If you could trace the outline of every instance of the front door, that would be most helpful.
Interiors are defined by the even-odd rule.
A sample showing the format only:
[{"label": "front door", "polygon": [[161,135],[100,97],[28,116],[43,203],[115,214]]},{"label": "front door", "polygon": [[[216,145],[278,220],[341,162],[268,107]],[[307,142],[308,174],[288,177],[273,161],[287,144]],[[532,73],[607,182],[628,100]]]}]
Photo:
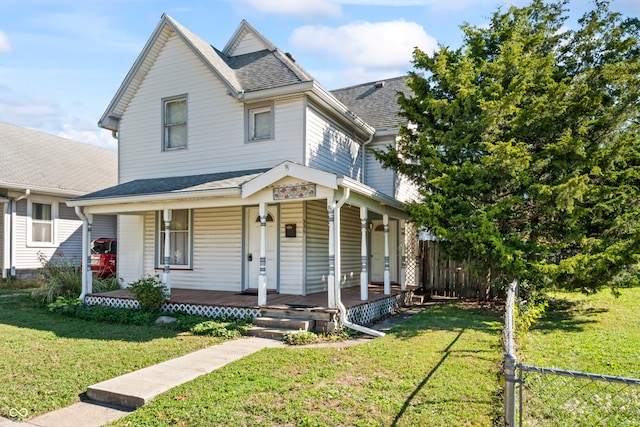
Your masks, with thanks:
[{"label": "front door", "polygon": [[[384,282],[384,263],[385,245],[384,226],[381,220],[372,220],[371,243],[371,282]],[[389,245],[390,267],[390,281],[397,281],[397,252],[396,221],[389,220]]]},{"label": "front door", "polygon": [[[260,252],[261,236],[259,212],[259,207],[247,208],[246,223],[246,251],[245,255],[246,265],[245,288],[250,289],[257,289],[258,285],[260,262]],[[274,290],[278,290],[278,285],[277,280],[278,276],[277,272],[278,220],[275,208],[267,209],[266,236],[266,271],[267,289]]]}]

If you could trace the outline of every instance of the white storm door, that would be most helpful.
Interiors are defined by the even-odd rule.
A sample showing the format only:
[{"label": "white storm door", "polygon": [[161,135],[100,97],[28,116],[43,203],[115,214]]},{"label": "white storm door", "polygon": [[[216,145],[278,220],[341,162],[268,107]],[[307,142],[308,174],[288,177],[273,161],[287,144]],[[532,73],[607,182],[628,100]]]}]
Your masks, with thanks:
[{"label": "white storm door", "polygon": [[[260,253],[261,235],[259,213],[259,207],[252,207],[247,209],[246,222],[247,232],[246,255],[246,288],[251,289],[257,289],[260,265]],[[278,290],[277,277],[277,246],[278,238],[277,217],[274,209],[267,209],[268,213],[266,225],[266,263],[267,289],[274,290]]]},{"label": "white storm door", "polygon": [[[382,221],[378,220],[372,220],[371,243],[371,261],[370,265],[371,275],[371,282],[384,282],[384,272],[385,264],[384,260],[385,250],[385,240],[384,225]],[[389,249],[390,277],[391,281],[397,281],[397,260],[398,256],[397,249],[397,235],[396,221],[389,221]]]}]

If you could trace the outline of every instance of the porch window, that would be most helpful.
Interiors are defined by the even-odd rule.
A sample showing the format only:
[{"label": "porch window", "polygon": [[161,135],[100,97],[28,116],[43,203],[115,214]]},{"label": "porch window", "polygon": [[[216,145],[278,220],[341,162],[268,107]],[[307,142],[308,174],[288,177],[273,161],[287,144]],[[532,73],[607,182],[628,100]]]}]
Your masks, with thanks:
[{"label": "porch window", "polygon": [[247,109],[248,135],[248,141],[254,141],[272,139],[273,137],[273,109],[271,104],[261,104],[263,105],[253,107]]},{"label": "porch window", "polygon": [[27,208],[28,226],[28,238],[29,244],[36,246],[48,246],[56,244],[55,227],[55,220],[57,213],[57,203],[44,203],[28,200]]},{"label": "porch window", "polygon": [[[184,210],[172,210],[170,229],[170,265],[177,267],[186,268],[190,267],[191,259],[191,244],[192,240],[191,211],[184,208]],[[158,246],[158,258],[157,262],[158,266],[164,265],[165,247],[165,234],[164,230],[165,224],[163,217],[162,212],[158,213],[158,234],[157,238]]]},{"label": "porch window", "polygon": [[182,149],[187,147],[187,97],[183,97],[167,99],[163,100],[164,118],[163,122],[164,128],[163,142],[165,151],[169,150]]}]

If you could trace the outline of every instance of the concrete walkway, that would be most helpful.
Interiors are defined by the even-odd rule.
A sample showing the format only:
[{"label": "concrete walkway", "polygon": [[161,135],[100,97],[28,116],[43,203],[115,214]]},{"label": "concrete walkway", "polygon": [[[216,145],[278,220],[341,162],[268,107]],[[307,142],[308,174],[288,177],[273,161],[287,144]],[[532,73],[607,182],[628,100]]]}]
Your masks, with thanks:
[{"label": "concrete walkway", "polygon": [[[265,348],[286,347],[282,342],[270,339],[252,337],[223,342],[222,344],[213,346],[90,386],[87,391],[88,400],[45,414],[23,422],[19,422],[0,417],[0,427],[36,426],[41,427],[99,427],[121,418],[161,394],[173,388],[217,369],[229,363]],[[371,327],[385,332],[425,308],[426,304],[401,308],[398,313]],[[323,344],[311,344],[310,347],[330,346],[341,347],[359,344],[373,340],[365,336],[345,341]],[[16,416],[21,415],[16,408]]]},{"label": "concrete walkway", "polygon": [[[34,418],[24,422],[17,422],[0,417],[0,427],[17,426],[62,427],[98,427],[125,416],[136,408],[170,389],[213,371],[229,363],[265,348],[285,346],[281,341],[253,337],[251,338],[232,340],[145,368],[90,386],[87,391],[87,396],[90,400],[78,403]],[[19,409],[15,412],[19,417]]]}]

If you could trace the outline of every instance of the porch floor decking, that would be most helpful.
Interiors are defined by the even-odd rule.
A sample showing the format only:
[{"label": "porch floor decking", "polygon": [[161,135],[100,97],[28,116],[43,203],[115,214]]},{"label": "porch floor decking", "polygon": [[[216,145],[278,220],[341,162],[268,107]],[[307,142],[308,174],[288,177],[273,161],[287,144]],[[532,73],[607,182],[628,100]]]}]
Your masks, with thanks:
[{"label": "porch floor decking", "polygon": [[[257,304],[259,297],[255,294],[244,294],[240,292],[205,290],[197,290],[177,288],[172,288],[170,302],[168,303],[251,308],[280,308],[301,307],[328,310],[328,295],[326,291],[305,296],[271,293],[267,294],[267,305],[262,307]],[[368,300],[364,301],[360,300],[360,287],[341,288],[341,299],[347,309],[361,305],[370,303],[403,293],[399,284],[391,284],[391,295],[384,295],[384,286],[380,284],[368,284]],[[119,289],[116,290],[89,294],[89,296],[126,299],[133,299],[132,295],[128,289]],[[414,290],[416,286],[407,286],[407,291]]]}]

